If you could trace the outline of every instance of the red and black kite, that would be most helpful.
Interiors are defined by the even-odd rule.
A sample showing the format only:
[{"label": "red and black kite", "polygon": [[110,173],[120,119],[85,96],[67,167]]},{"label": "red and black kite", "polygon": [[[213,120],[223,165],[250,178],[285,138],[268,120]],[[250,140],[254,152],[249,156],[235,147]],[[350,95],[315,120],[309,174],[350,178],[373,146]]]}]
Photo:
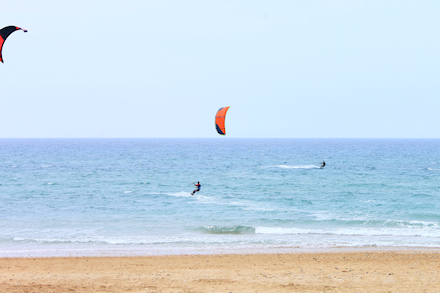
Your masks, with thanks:
[{"label": "red and black kite", "polygon": [[7,26],[0,30],[0,61],[3,63],[2,51],[4,43],[9,35],[14,32],[18,30],[22,30],[25,32],[27,32],[27,30],[14,26]]},{"label": "red and black kite", "polygon": [[225,117],[227,112],[230,107],[228,106],[229,107],[224,107],[219,109],[215,117],[215,123],[217,132],[221,135],[225,135],[226,134],[225,125]]}]

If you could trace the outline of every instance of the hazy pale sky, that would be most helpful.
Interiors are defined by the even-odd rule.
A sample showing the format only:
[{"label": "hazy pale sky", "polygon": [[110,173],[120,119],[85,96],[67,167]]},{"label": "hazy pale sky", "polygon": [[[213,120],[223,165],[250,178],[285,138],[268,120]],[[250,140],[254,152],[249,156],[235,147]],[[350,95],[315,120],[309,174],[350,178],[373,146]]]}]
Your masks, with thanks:
[{"label": "hazy pale sky", "polygon": [[28,34],[18,30],[8,38],[3,49],[4,64],[0,64],[0,138],[67,137],[219,137],[214,126],[214,115],[220,107],[231,106],[226,119],[227,137],[346,138],[440,138],[440,16],[440,1],[239,1],[190,1],[102,0],[24,1],[16,0],[3,3],[0,27],[12,25],[28,29]]}]

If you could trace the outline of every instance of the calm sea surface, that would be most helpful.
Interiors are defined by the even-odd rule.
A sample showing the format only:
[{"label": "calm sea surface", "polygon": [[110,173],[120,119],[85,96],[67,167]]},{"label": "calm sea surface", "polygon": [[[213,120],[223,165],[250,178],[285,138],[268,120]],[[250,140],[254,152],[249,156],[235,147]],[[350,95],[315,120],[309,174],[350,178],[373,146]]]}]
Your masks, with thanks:
[{"label": "calm sea surface", "polygon": [[[416,247],[440,248],[440,139],[218,139],[0,139],[0,256],[121,255],[184,253],[249,252],[281,249],[292,251],[304,249]],[[194,181],[201,181],[201,191],[191,196]],[[321,160],[326,160],[326,168],[319,169]]]}]

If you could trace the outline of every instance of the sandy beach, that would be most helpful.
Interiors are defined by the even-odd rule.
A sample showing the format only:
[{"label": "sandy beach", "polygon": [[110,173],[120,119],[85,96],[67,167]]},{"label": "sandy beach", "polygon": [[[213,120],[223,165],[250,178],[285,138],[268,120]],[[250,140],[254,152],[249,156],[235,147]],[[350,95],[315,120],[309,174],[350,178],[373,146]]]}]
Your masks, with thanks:
[{"label": "sandy beach", "polygon": [[263,254],[199,255],[128,257],[81,257],[59,258],[0,258],[0,292],[423,292],[440,292],[440,251],[420,250],[422,251],[376,251],[354,252]]}]

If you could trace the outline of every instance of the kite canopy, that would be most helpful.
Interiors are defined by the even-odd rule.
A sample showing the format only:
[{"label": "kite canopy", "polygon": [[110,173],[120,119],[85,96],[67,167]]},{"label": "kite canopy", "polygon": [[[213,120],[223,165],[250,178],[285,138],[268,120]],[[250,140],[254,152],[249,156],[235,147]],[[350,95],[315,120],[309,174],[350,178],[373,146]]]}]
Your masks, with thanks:
[{"label": "kite canopy", "polygon": [[0,61],[3,63],[2,51],[4,42],[5,42],[7,37],[12,33],[18,30],[22,30],[25,32],[27,32],[27,30],[18,27],[12,26],[7,26],[0,30]]},{"label": "kite canopy", "polygon": [[215,123],[217,132],[221,135],[225,135],[226,134],[225,127],[225,119],[226,113],[230,107],[228,106],[229,107],[224,107],[219,109],[215,117]]}]

